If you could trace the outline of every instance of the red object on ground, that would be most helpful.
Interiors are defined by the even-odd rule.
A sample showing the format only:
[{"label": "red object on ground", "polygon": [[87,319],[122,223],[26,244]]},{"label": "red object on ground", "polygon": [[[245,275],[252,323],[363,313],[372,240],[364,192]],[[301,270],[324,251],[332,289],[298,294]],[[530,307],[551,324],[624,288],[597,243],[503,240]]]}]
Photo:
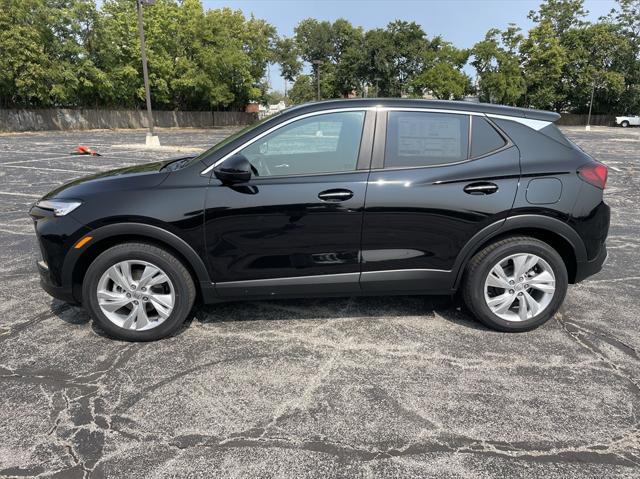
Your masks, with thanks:
[{"label": "red object on ground", "polygon": [[101,156],[98,152],[88,147],[83,145],[79,145],[71,154],[78,155],[84,155]]}]

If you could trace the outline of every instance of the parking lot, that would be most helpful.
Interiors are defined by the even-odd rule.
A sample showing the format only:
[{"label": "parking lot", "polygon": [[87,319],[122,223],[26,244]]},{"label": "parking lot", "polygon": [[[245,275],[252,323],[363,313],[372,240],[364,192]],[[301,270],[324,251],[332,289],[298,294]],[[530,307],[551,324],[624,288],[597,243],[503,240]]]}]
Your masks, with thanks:
[{"label": "parking lot", "polygon": [[[135,145],[144,143],[144,130],[0,134],[0,476],[115,477],[501,477],[510,476],[581,477],[631,477],[640,475],[640,271],[640,129],[599,128],[586,132],[579,127],[564,130],[583,149],[611,167],[606,199],[612,210],[608,264],[601,273],[570,289],[561,312],[541,329],[523,334],[494,333],[474,321],[456,302],[446,297],[386,297],[298,300],[222,304],[196,308],[194,317],[178,335],[156,343],[134,344],[107,339],[82,310],[51,299],[39,287],[35,264],[39,252],[28,211],[31,204],[49,190],[81,175],[178,155],[211,146],[233,130],[160,130],[161,143],[179,148],[150,151]],[[73,156],[68,154],[78,143],[97,148],[103,157]]]}]

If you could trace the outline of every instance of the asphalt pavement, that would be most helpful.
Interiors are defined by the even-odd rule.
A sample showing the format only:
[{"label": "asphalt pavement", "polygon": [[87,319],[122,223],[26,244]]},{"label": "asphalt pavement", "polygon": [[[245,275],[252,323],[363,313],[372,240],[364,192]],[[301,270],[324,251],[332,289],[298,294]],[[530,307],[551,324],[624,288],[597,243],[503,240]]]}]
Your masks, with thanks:
[{"label": "asphalt pavement", "polygon": [[[640,129],[594,128],[590,133],[575,127],[565,130],[578,145],[611,168],[605,199],[612,209],[608,264],[601,273],[578,285],[571,286],[563,309],[541,329],[522,334],[504,334],[485,329],[448,297],[385,297],[238,302],[200,307],[178,335],[155,343],[135,344],[107,339],[83,310],[51,299],[39,288],[35,265],[39,251],[27,209],[39,197],[60,184],[89,173],[180,155],[179,149],[146,150],[135,145],[144,143],[144,130],[0,134],[0,476],[83,477],[297,477],[473,477],[640,477],[640,339],[638,311],[640,303]],[[208,147],[232,132],[228,130],[160,130],[161,142],[189,152]],[[79,143],[96,148],[103,157],[80,157],[67,154]]]}]

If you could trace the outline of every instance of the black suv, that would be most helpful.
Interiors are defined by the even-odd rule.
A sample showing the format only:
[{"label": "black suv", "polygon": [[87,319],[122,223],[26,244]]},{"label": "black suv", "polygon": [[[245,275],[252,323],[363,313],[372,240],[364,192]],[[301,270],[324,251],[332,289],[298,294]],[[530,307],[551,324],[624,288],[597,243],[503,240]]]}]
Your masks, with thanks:
[{"label": "black suv", "polygon": [[183,323],[198,296],[205,303],[227,300],[294,297],[405,294],[451,294],[460,289],[468,307],[484,324],[502,331],[527,331],[547,321],[561,305],[569,283],[575,283],[600,270],[607,256],[605,244],[609,222],[609,208],[602,200],[608,169],[567,140],[554,124],[557,113],[463,102],[386,99],[324,101],[292,108],[234,135],[198,156],[126,168],[74,181],[49,193],[31,209],[43,258],[38,262],[43,288],[54,297],[83,305],[109,335],[130,340],[153,340],[169,335]]}]

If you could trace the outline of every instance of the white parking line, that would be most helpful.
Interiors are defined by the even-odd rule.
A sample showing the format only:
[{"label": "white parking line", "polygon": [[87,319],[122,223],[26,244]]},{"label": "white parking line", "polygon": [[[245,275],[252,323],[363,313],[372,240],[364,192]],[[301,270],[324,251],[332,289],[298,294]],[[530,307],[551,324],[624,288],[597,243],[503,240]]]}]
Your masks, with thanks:
[{"label": "white parking line", "polygon": [[14,154],[29,155],[33,156],[37,154],[40,155],[40,154],[55,155],[59,155],[63,152],[59,151],[44,151],[40,150],[34,151],[19,151],[7,150],[3,150],[2,153],[5,154]]},{"label": "white parking line", "polygon": [[4,192],[0,191],[0,195],[5,195],[16,196],[34,198],[39,198],[43,195],[30,194],[20,193],[8,192]]},{"label": "white parking line", "polygon": [[64,156],[60,156],[48,158],[42,158],[26,160],[11,161],[9,162],[0,163],[0,165],[4,166],[5,165],[10,165],[28,163],[38,162],[42,161],[53,160],[67,159],[70,155],[66,155]]},{"label": "white parking line", "polygon": [[24,236],[32,236],[36,233],[29,233],[16,231],[4,229],[5,228],[0,228],[0,232],[5,233],[14,234]]},{"label": "white parking line", "polygon": [[[58,169],[54,168],[34,167],[30,166],[8,165],[0,165],[0,167],[13,168],[26,169],[42,171],[60,172],[64,172],[84,174],[90,173],[93,171],[87,170],[78,170]],[[95,171],[100,171],[99,168]]]}]

